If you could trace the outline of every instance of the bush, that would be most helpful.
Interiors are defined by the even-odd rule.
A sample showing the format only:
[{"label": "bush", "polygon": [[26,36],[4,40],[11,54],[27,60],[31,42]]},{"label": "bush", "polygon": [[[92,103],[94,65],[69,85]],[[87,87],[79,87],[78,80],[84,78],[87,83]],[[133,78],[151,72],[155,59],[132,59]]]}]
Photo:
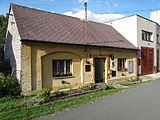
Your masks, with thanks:
[{"label": "bush", "polygon": [[41,99],[36,96],[34,97],[33,97],[26,99],[26,101],[21,103],[22,106],[34,106],[42,104],[42,103],[45,101]]},{"label": "bush", "polygon": [[19,96],[21,92],[20,86],[17,80],[14,79],[8,75],[9,76],[6,76],[2,73],[0,73],[0,97],[9,96]]},{"label": "bush", "polygon": [[94,90],[95,88],[95,83],[92,83],[88,84],[88,85],[81,88],[83,90]]},{"label": "bush", "polygon": [[56,97],[60,97],[66,94],[62,91],[58,91],[54,93]]},{"label": "bush", "polygon": [[11,69],[10,64],[8,60],[0,59],[0,73],[2,73],[6,75],[10,74],[11,73]]},{"label": "bush", "polygon": [[142,80],[138,75],[135,79],[135,81],[139,81],[142,82]]},{"label": "bush", "polygon": [[96,89],[101,89],[105,90],[109,89],[113,89],[115,88],[111,85],[107,85],[106,83],[99,83],[95,84],[95,86]]},{"label": "bush", "polygon": [[107,85],[106,83],[97,83],[95,86],[96,89],[101,89],[106,90],[108,86]]},{"label": "bush", "polygon": [[50,96],[50,92],[49,89],[43,88],[45,89],[43,89],[38,92],[36,97],[38,98],[36,99],[42,99],[40,100],[45,101],[49,100]]}]

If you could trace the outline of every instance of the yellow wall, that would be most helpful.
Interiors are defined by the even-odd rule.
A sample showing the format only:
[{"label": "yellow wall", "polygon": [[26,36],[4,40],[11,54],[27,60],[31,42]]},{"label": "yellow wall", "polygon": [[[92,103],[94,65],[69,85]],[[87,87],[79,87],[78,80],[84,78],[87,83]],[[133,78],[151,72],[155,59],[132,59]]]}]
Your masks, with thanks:
[{"label": "yellow wall", "polygon": [[[41,87],[45,87],[50,88],[54,90],[58,90],[64,88],[68,88],[76,86],[80,86],[84,84],[93,83],[94,83],[94,58],[100,57],[105,58],[105,83],[113,81],[118,78],[121,79],[126,78],[130,76],[136,76],[137,68],[136,51],[134,50],[129,50],[112,48],[92,47],[88,47],[87,50],[88,54],[85,53],[86,48],[85,46],[71,45],[60,44],[38,43],[23,43],[22,51],[26,52],[23,52],[22,61],[22,68],[23,66],[22,72],[28,73],[30,70],[31,74],[28,74],[30,75],[24,74],[21,80],[27,82],[24,87],[23,92],[27,91],[28,90],[39,90],[43,88]],[[61,78],[57,79],[52,76],[52,60],[55,59],[72,59],[72,70],[73,76],[69,78]],[[127,58],[127,62],[129,60],[133,60],[134,64],[134,73],[128,73],[128,71],[122,72],[117,71],[117,58]],[[111,52],[115,55],[115,68],[114,68],[117,72],[117,77],[113,78],[112,77],[108,75],[110,71],[109,70],[110,60],[108,57]],[[87,61],[90,61],[91,67],[91,72],[85,72],[86,57],[87,55]],[[68,82],[68,84],[62,84],[62,80]],[[127,76],[121,76],[123,72]],[[25,61],[24,63],[23,61],[24,59]],[[126,67],[128,66],[126,63]]]}]

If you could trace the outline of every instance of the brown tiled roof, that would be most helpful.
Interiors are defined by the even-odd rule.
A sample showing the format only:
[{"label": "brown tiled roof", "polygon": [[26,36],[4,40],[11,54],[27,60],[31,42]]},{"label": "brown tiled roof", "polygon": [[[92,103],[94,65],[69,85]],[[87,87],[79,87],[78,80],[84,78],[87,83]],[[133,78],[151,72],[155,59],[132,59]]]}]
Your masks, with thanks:
[{"label": "brown tiled roof", "polygon": [[44,11],[30,8],[18,5],[12,4],[11,5],[15,18],[19,33],[20,33],[21,40],[32,41],[50,42],[55,43],[77,44],[82,45],[92,45],[96,46],[113,47],[131,49],[138,49],[128,41],[112,27],[108,25],[103,24],[90,21],[86,22],[77,18],[67,16],[49,12]]}]

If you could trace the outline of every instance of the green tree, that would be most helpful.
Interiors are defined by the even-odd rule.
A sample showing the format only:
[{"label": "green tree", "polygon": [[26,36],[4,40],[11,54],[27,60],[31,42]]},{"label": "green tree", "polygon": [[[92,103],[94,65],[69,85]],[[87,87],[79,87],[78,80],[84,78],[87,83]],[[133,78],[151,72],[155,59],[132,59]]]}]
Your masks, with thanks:
[{"label": "green tree", "polygon": [[5,15],[0,15],[0,59],[3,59],[3,54],[4,50],[3,52],[5,39],[7,27],[7,17],[3,16]]}]

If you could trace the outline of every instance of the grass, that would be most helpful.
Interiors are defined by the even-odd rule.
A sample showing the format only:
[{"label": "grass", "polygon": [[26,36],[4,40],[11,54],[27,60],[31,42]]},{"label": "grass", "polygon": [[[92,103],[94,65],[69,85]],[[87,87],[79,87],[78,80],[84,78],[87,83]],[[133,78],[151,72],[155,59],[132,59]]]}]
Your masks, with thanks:
[{"label": "grass", "polygon": [[146,81],[133,84],[126,81],[122,82],[121,82],[116,83],[124,86],[134,87],[145,83],[147,83],[152,81],[154,80],[148,80],[150,81]]},{"label": "grass", "polygon": [[[47,103],[36,106],[24,107],[17,107],[20,103],[26,101],[24,100],[28,98],[0,98],[0,120],[26,120],[38,117],[40,116],[49,114],[64,110],[65,109],[78,106],[101,98],[105,96],[111,95],[127,88],[118,88],[116,89],[112,89],[96,92],[88,94],[86,94],[82,96],[74,97],[70,98]],[[132,87],[149,82],[149,81],[145,82],[139,83],[131,85],[129,86]]]},{"label": "grass", "polygon": [[[34,118],[42,115],[46,115],[48,114],[57,112],[66,109],[64,108],[69,108],[81,105],[89,102],[92,101],[99,99],[104,96],[108,95],[112,95],[112,94],[120,91],[124,89],[125,88],[121,88],[117,89],[113,89],[97,92],[80,96],[67,99],[61,100],[56,101],[44,104],[43,104],[36,106],[27,107],[17,108],[16,107],[17,104],[24,100],[24,98],[14,99],[12,104],[11,99],[8,101],[6,101],[2,104],[4,105],[1,109],[0,107],[1,111],[2,109],[4,110],[0,112],[0,116],[1,120],[11,120],[9,119],[16,120],[26,120]],[[4,107],[5,105],[11,107]],[[1,98],[0,100],[1,102]],[[14,103],[16,104],[13,104]],[[12,109],[13,108],[15,109]],[[5,110],[6,109],[8,110]]]},{"label": "grass", "polygon": [[125,86],[130,86],[133,85],[127,82],[119,82],[116,84],[119,84]]}]

